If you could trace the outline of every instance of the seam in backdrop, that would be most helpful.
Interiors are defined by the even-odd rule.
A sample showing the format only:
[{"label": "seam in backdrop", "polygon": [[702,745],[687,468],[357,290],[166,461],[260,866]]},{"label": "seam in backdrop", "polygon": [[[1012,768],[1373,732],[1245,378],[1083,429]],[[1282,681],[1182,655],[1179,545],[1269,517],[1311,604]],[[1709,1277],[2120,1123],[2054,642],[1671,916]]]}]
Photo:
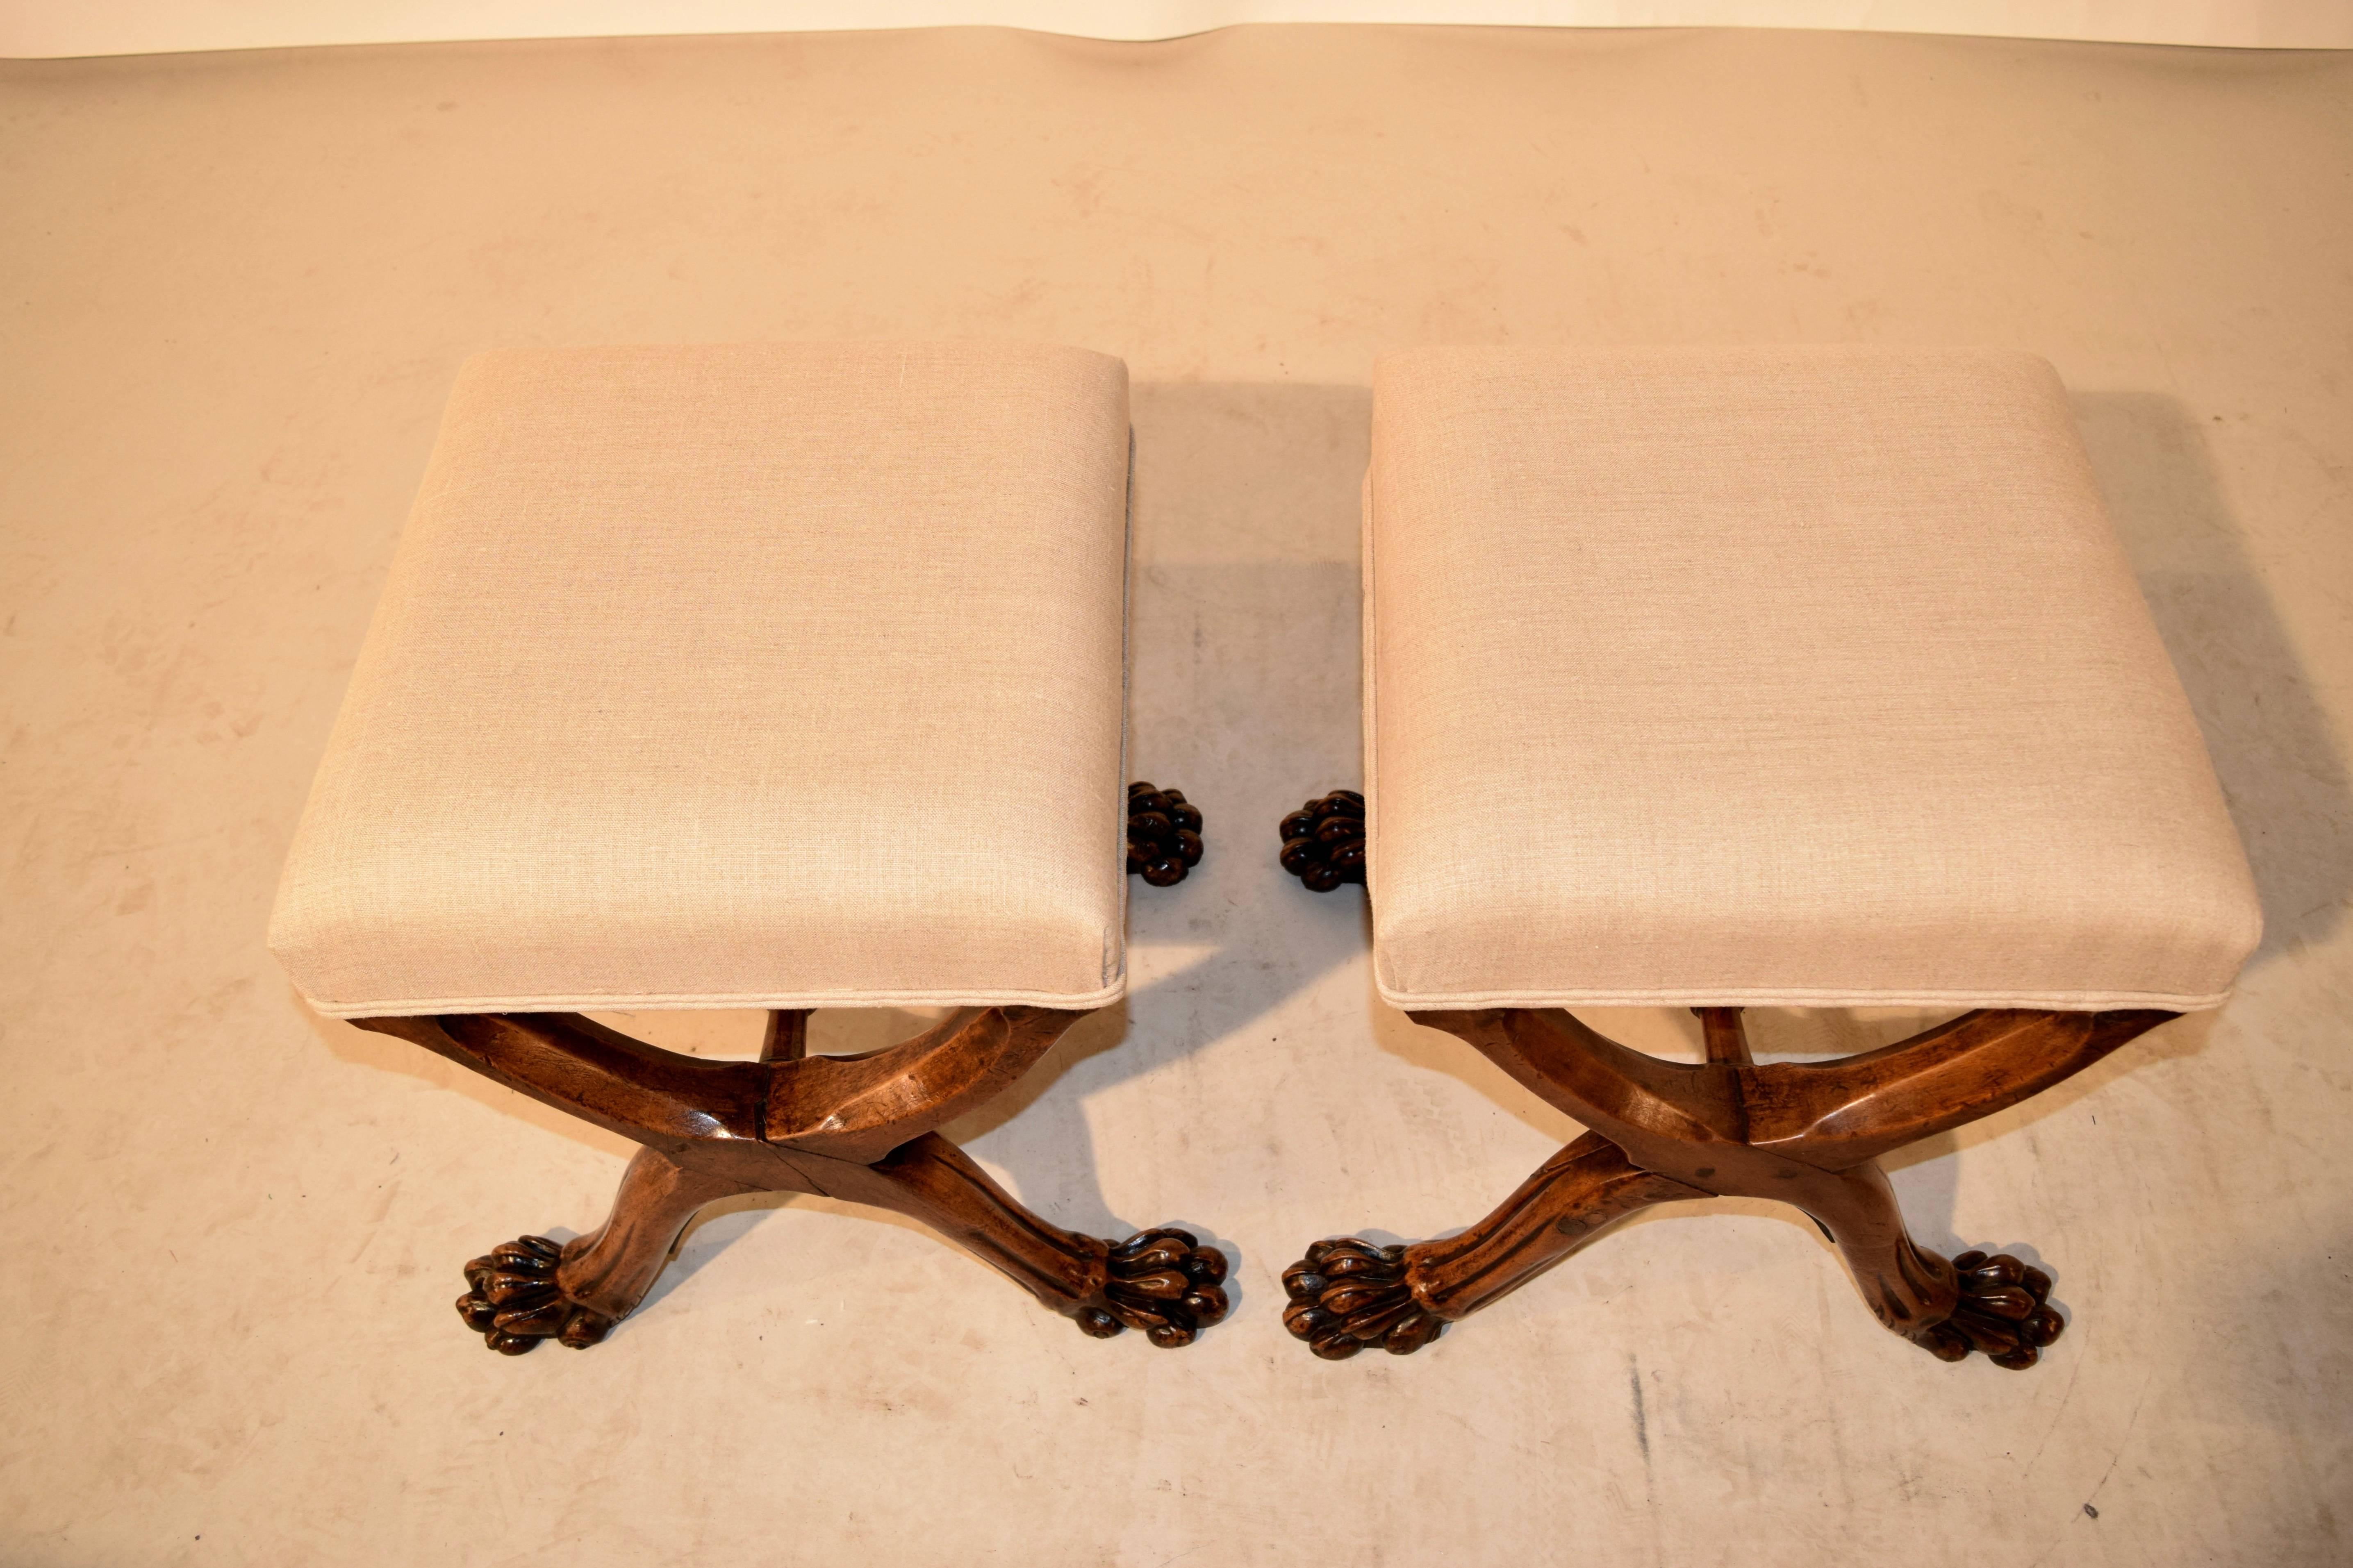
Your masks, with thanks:
[{"label": "seam in backdrop", "polygon": [[306,0],[87,0],[69,6],[47,0],[0,0],[0,58],[43,58],[305,47],[532,38],[857,30],[992,25],[1119,41],[1163,40],[1246,23],[1429,24],[1608,27],[1792,27],[2253,48],[2353,48],[2353,5],[2335,0],[1128,0],[1115,5],[1095,0],[578,0],[553,8],[541,0],[346,0],[331,6]]}]

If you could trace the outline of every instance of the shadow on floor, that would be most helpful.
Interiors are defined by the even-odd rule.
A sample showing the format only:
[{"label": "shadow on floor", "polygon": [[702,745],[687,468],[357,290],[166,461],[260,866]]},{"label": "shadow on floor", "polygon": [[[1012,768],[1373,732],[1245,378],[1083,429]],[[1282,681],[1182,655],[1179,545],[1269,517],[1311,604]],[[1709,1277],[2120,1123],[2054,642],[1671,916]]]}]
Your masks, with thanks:
[{"label": "shadow on floor", "polygon": [[2221,492],[2201,422],[2173,396],[2142,391],[2076,394],[2073,405],[2104,497],[2196,715],[2249,856],[2263,908],[2266,931],[2251,968],[2297,944],[2316,942],[2337,929],[2353,888],[2353,796],[2343,751]]}]

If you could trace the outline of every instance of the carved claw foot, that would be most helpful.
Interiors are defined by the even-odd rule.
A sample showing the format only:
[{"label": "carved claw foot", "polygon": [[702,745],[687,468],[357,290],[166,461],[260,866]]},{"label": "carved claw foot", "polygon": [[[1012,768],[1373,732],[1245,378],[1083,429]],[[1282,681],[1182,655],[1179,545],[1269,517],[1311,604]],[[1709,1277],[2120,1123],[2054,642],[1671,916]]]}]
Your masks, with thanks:
[{"label": "carved claw foot", "polygon": [[1133,874],[1141,874],[1149,885],[1165,888],[1181,881],[1204,856],[1202,812],[1187,801],[1180,790],[1159,790],[1149,782],[1138,781],[1129,786],[1127,829],[1127,870]]},{"label": "carved claw foot", "polygon": [[1282,819],[1278,828],[1283,843],[1278,863],[1313,891],[1329,892],[1346,883],[1366,882],[1366,823],[1364,796],[1353,791],[1338,790],[1306,804]]},{"label": "carved claw foot", "polygon": [[1305,1258],[1286,1269],[1282,1279],[1291,1304],[1284,1312],[1285,1328],[1322,1359],[1345,1360],[1369,1345],[1377,1345],[1393,1354],[1409,1354],[1438,1338],[1445,1323],[1421,1309],[1407,1285],[1404,1246],[1379,1247],[1354,1237],[1322,1240],[1309,1247]]},{"label": "carved claw foot", "polygon": [[2064,1321],[2046,1302],[2052,1282],[2049,1275],[2010,1255],[1970,1251],[1952,1259],[1961,1294],[1951,1317],[1921,1331],[1915,1340],[1944,1362],[1959,1362],[1973,1350],[1985,1353],[1994,1365],[2021,1371],[2038,1363],[2040,1351],[2052,1343],[2063,1331]]},{"label": "carved claw foot", "polygon": [[566,1300],[556,1284],[555,1272],[562,1252],[561,1245],[544,1237],[527,1236],[494,1247],[490,1255],[473,1259],[464,1268],[470,1291],[457,1300],[457,1310],[470,1329],[483,1334],[488,1347],[503,1354],[517,1355],[532,1351],[543,1339],[556,1339],[570,1348],[582,1349],[603,1341],[616,1321]]},{"label": "carved claw foot", "polygon": [[1192,1342],[1199,1331],[1225,1318],[1229,1306],[1221,1287],[1228,1267],[1225,1256],[1215,1248],[1202,1247],[1193,1234],[1173,1228],[1155,1228],[1109,1247],[1107,1279],[1101,1303],[1084,1306],[1073,1315],[1083,1333],[1107,1339],[1128,1328],[1137,1329],[1160,1348],[1176,1348]]}]

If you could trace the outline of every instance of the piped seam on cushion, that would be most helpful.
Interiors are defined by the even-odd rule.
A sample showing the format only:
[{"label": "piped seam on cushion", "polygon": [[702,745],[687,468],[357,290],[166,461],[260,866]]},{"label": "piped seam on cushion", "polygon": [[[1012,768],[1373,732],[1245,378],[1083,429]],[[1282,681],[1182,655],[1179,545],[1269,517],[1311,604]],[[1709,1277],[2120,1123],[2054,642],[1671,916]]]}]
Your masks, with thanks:
[{"label": "piped seam on cushion", "polygon": [[1366,873],[1364,879],[1367,919],[1375,934],[1376,951],[1379,926],[1373,889],[1380,863],[1377,848],[1380,793],[1378,784],[1376,700],[1377,689],[1374,541],[1374,489],[1372,461],[1369,458],[1361,490],[1360,557],[1360,662],[1363,689],[1360,701],[1366,826]]},{"label": "piped seam on cushion", "polygon": [[2007,1008],[2089,1012],[2126,1008],[2147,1008],[2180,1012],[2208,1011],[2224,1005],[2232,992],[2195,994],[2118,991],[2018,992],[1858,991],[1820,988],[1702,990],[1689,989],[1458,993],[1426,994],[1398,992],[1376,981],[1383,1001],[1401,1010],[1455,1011],[1501,1007],[1719,1006],[1849,1007],[1883,1006]]},{"label": "piped seam on cushion", "polygon": [[1080,994],[1029,991],[861,992],[744,994],[560,994],[525,997],[433,999],[333,1004],[305,995],[304,1001],[322,1016],[341,1018],[524,1012],[633,1011],[924,1006],[981,1006],[1029,1005],[1072,1011],[1092,1010],[1117,1001],[1127,991],[1124,975],[1098,992]]}]

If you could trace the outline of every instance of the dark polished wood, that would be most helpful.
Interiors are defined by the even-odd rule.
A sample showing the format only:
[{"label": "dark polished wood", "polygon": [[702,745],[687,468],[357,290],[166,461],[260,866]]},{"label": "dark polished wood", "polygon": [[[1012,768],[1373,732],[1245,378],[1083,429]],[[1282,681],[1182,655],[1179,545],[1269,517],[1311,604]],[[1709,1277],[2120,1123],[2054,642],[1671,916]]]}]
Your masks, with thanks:
[{"label": "dark polished wood", "polygon": [[1277,862],[1312,891],[1329,892],[1347,883],[1364,884],[1366,877],[1367,829],[1365,798],[1356,791],[1335,790],[1283,816],[1277,828],[1282,843]]},{"label": "dark polished wood", "polygon": [[761,1061],[797,1060],[806,1056],[807,1024],[811,1009],[791,1009],[769,1011],[759,1058]]},{"label": "dark polished wood", "polygon": [[1160,789],[1147,781],[1138,781],[1128,786],[1126,864],[1130,874],[1141,874],[1149,885],[1165,888],[1181,882],[1204,856],[1203,815],[1178,789]]},{"label": "dark polished wood", "polygon": [[1976,1350],[2011,1370],[2031,1365],[2064,1326],[2049,1304],[2050,1277],[2010,1256],[1970,1252],[1948,1261],[1911,1238],[1878,1159],[1892,1151],[2003,1110],[2082,1070],[2174,1014],[2144,1009],[2088,1013],[2010,1010],[1975,1011],[1883,1049],[1821,1064],[1754,1064],[1737,1008],[1700,1008],[1706,1061],[1669,1062],[1611,1042],[1562,1008],[1414,1012],[1414,1022],[1460,1036],[1535,1093],[1589,1128],[1470,1231],[1443,1241],[1383,1248],[1348,1237],[1320,1242],[1285,1275],[1288,1327],[1320,1356],[1341,1360],[1370,1345],[1406,1354],[1436,1338],[1444,1326],[1509,1293],[1641,1208],[1715,1194],[1788,1202],[1809,1215],[1836,1246],[1867,1303],[1884,1326],[1950,1362]]},{"label": "dark polished wood", "polygon": [[1224,1256],[1186,1232],[1157,1228],[1115,1243],[1065,1231],[1031,1213],[934,1130],[997,1093],[1036,1061],[1084,1013],[1007,1005],[953,1019],[906,1042],[850,1057],[807,1056],[805,1009],[772,1013],[759,1061],[714,1061],[661,1050],[576,1015],[470,1015],[353,1019],[361,1026],[410,1040],[500,1083],[640,1143],[603,1227],[565,1245],[526,1236],[470,1263],[459,1314],[495,1351],[519,1354],[548,1338],[579,1349],[596,1342],[645,1297],[697,1209],[721,1196],[777,1192],[821,1194],[906,1215],[971,1251],[1096,1338],[1134,1327],[1162,1347],[1182,1346],[1226,1314]]}]

